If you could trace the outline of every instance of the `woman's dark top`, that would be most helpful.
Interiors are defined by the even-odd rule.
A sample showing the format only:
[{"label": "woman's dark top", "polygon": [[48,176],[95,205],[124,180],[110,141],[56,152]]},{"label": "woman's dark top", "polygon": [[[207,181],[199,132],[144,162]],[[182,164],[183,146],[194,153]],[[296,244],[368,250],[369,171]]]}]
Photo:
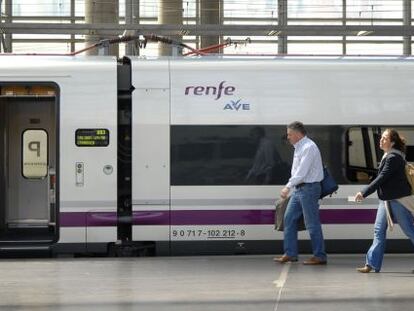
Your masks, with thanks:
[{"label": "woman's dark top", "polygon": [[364,198],[368,196],[377,190],[378,197],[382,200],[392,200],[411,195],[411,187],[405,174],[405,166],[406,162],[402,155],[391,152],[381,161],[378,171],[378,175],[367,187],[362,190],[362,194]]}]

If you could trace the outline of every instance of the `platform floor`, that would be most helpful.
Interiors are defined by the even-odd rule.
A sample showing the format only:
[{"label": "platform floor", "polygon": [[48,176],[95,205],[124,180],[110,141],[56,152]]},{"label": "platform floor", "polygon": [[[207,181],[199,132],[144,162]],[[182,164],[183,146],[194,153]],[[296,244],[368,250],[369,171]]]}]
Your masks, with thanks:
[{"label": "platform floor", "polygon": [[412,310],[414,303],[414,255],[386,255],[383,273],[358,274],[354,268],[363,263],[364,254],[360,255],[330,255],[328,265],[311,267],[296,263],[284,265],[273,263],[272,256],[161,257],[149,258],[118,258],[98,259],[94,258],[56,259],[28,259],[0,260],[0,310],[129,310],[181,310],[202,311],[215,310],[294,311],[307,310],[317,311],[332,310],[365,310],[399,310]]}]

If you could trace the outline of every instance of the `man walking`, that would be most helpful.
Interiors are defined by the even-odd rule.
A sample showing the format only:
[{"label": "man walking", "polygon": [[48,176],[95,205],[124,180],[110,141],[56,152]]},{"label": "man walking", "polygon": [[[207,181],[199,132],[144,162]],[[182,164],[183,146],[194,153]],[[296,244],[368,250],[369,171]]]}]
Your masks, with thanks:
[{"label": "man walking", "polygon": [[323,178],[323,169],[320,151],[315,143],[306,136],[306,131],[304,126],[301,122],[295,121],[287,126],[287,137],[289,141],[295,148],[293,162],[291,172],[291,177],[286,185],[281,191],[280,197],[287,198],[291,191],[291,196],[284,218],[284,256],[273,259],[280,263],[293,262],[298,260],[297,222],[303,214],[306,228],[309,232],[313,251],[313,257],[303,262],[306,265],[322,265],[327,263],[327,256],[325,252],[324,242],[319,213],[319,200],[321,191],[321,187],[320,183]]}]

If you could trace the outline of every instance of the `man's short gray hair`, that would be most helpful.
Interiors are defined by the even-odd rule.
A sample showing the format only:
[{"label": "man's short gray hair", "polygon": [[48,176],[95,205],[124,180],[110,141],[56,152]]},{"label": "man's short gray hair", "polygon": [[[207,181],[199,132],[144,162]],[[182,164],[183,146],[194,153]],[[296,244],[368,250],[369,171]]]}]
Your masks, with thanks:
[{"label": "man's short gray hair", "polygon": [[288,127],[287,128],[292,130],[295,131],[299,132],[304,135],[306,135],[306,130],[302,122],[296,121],[295,121],[286,126]]}]

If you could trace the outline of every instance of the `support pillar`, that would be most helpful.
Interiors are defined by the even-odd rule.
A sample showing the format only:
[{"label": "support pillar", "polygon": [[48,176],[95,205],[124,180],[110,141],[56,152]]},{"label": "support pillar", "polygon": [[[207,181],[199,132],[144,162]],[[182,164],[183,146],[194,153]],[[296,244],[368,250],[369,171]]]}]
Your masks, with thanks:
[{"label": "support pillar", "polygon": [[[342,25],[345,26],[346,26],[347,22],[347,0],[343,0],[342,3]],[[347,37],[346,36],[342,36],[342,55],[346,55],[347,53],[347,45],[346,41]]]},{"label": "support pillar", "polygon": [[[183,0],[159,0],[158,24],[166,24],[173,25],[182,24],[183,18]],[[173,55],[173,47],[159,42],[158,50],[159,52],[159,56],[169,56]],[[169,37],[174,40],[181,41],[183,36],[178,35]]]},{"label": "support pillar", "polygon": [[[125,0],[125,24],[129,25],[138,24],[139,24],[140,11],[139,9],[140,5],[140,1],[138,0]],[[130,42],[126,43],[125,51],[125,55],[139,55],[139,47],[136,46],[134,42]]]},{"label": "support pillar", "polygon": [[[5,46],[5,42],[4,37],[2,32],[0,30],[0,54],[4,48],[3,47]],[[0,28],[1,30],[2,16],[2,0],[0,0]]]},{"label": "support pillar", "polygon": [[[282,27],[287,26],[288,12],[288,8],[287,1],[289,0],[278,0],[278,26]],[[287,37],[285,34],[281,33],[278,37],[278,54],[287,54],[288,50],[287,41]]]},{"label": "support pillar", "polygon": [[[403,25],[406,26],[411,26],[411,17],[412,7],[411,0],[404,0],[403,3]],[[411,36],[404,36],[403,39],[403,55],[406,56],[410,56],[412,53],[412,41]]]},{"label": "support pillar", "polygon": [[[11,23],[12,21],[12,0],[5,0],[5,16],[6,14],[5,22],[7,23]],[[5,34],[4,39],[4,44],[5,44],[4,48],[4,52],[11,53],[12,51],[12,34]]]},{"label": "support pillar", "polygon": [[[223,0],[200,0],[200,6],[199,4],[200,12],[200,24],[203,25],[209,24],[214,25],[219,25],[222,23],[223,5]],[[209,46],[220,44],[221,36],[200,36],[200,47],[205,48]],[[222,50],[216,52],[221,54]]]},{"label": "support pillar", "polygon": [[[75,24],[75,0],[71,0],[70,3],[70,10],[71,24]],[[71,34],[70,39],[71,37],[70,46],[70,51],[71,53],[75,52],[76,47],[75,40],[76,38],[74,34]]]},{"label": "support pillar", "polygon": [[[111,24],[119,24],[119,4],[118,0],[89,0],[85,2],[85,23],[90,24],[98,24],[102,23]],[[92,45],[98,42],[103,39],[110,39],[110,37],[101,35],[98,31],[93,32],[85,37],[85,42],[86,46]],[[118,45],[114,44],[109,47],[109,55],[113,55],[118,56]],[[87,51],[87,55],[98,55],[99,52],[98,49],[94,49]]]}]

